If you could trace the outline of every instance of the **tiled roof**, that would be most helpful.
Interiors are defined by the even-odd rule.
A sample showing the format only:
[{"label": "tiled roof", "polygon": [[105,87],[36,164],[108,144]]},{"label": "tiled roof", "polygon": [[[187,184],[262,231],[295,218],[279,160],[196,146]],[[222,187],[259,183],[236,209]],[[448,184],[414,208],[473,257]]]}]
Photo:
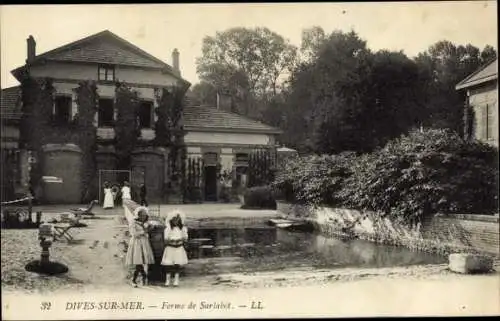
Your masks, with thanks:
[{"label": "tiled roof", "polygon": [[[121,65],[145,68],[156,68],[168,72],[183,81],[187,83],[187,81],[181,78],[179,74],[169,65],[108,30],[106,30],[73,42],[46,52],[36,56],[34,60],[31,64],[35,64],[40,61],[46,60],[84,62],[110,64]],[[23,67],[20,67],[12,72],[15,73]]]},{"label": "tiled roof", "polygon": [[457,90],[477,85],[488,81],[497,79],[498,72],[497,71],[497,63],[498,59],[496,59],[491,62],[483,66],[467,77],[455,86]]},{"label": "tiled roof", "polygon": [[[252,120],[240,115],[216,109],[216,107],[192,106],[185,106],[183,114],[184,126],[185,130],[207,130],[231,132],[250,132],[273,133],[278,134],[282,132],[279,129],[269,126],[257,121]],[[21,91],[19,86],[1,90],[1,110],[2,118],[9,119],[20,119],[21,114],[19,108],[19,102]]]},{"label": "tiled roof", "polygon": [[187,131],[196,129],[209,130],[218,130],[232,132],[252,132],[273,133],[280,134],[280,130],[257,121],[252,120],[243,116],[237,114],[216,109],[216,107],[192,106],[185,106],[183,115],[184,127]]},{"label": "tiled roof", "polygon": [[1,109],[0,107],[1,114],[1,118],[4,119],[17,120],[21,118],[20,101],[21,90],[19,86],[7,88],[1,90],[0,101]]},{"label": "tiled roof", "polygon": [[158,68],[165,67],[157,62],[147,58],[123,47],[116,43],[107,42],[100,39],[90,43],[81,45],[81,46],[51,55],[45,59],[51,60],[83,62],[103,63],[141,67]]}]

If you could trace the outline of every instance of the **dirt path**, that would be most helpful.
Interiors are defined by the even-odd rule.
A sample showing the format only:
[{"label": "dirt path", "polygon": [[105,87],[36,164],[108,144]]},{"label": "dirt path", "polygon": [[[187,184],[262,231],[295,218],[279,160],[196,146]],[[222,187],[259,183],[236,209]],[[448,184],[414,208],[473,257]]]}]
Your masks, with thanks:
[{"label": "dirt path", "polygon": [[[127,229],[123,216],[123,209],[118,208],[111,211],[100,211],[96,213],[100,219],[83,220],[89,226],[70,230],[76,240],[73,242],[57,241],[51,249],[51,259],[66,264],[70,269],[66,275],[55,277],[46,277],[24,271],[24,265],[32,259],[38,259],[40,254],[36,230],[3,230],[1,235],[2,247],[2,291],[50,292],[68,290],[88,291],[119,289],[137,291],[129,286],[128,270],[123,264],[124,253],[120,244],[124,239],[124,234]],[[187,276],[181,280],[182,288],[200,291],[242,289],[316,286],[320,284],[337,284],[362,280],[387,280],[391,279],[425,281],[447,279],[456,281],[475,277],[457,275],[448,271],[446,265],[427,265],[376,269],[348,268],[326,269],[300,268],[263,272],[229,273],[200,276]],[[212,210],[221,209],[217,213],[223,217],[241,215],[239,212],[234,215],[235,205],[213,206]],[[198,206],[196,211],[189,211],[189,216],[199,220],[212,216],[205,206]],[[161,293],[170,290],[158,285],[147,287],[148,291]],[[484,277],[492,279],[500,279],[498,272]],[[500,264],[496,263],[496,270],[500,272]],[[263,216],[273,213],[259,213]],[[54,212],[62,210],[55,208]]]}]

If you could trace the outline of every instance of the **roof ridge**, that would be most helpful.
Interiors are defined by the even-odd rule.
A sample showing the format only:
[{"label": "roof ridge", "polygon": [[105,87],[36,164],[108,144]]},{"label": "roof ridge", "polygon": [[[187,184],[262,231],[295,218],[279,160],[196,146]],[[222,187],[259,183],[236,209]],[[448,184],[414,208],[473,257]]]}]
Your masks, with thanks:
[{"label": "roof ridge", "polygon": [[51,59],[47,57],[49,56],[59,54],[72,49],[82,44],[87,43],[104,36],[108,36],[120,43],[133,52],[158,64],[162,67],[159,68],[164,68],[175,77],[183,81],[185,81],[175,69],[172,66],[142,49],[137,46],[129,41],[121,37],[107,29],[104,30],[99,32],[71,42],[65,44],[35,56],[33,62],[26,63],[27,65],[35,63],[40,60],[45,58]]},{"label": "roof ridge", "polygon": [[[498,60],[498,57],[492,59],[487,63],[485,63],[457,84],[456,87],[457,87],[464,84],[469,80],[479,73]],[[487,77],[482,77],[485,78]]]},{"label": "roof ridge", "polygon": [[260,121],[256,120],[244,115],[240,115],[240,114],[234,112],[217,109],[216,106],[208,106],[195,105],[191,106],[184,106],[187,107],[192,107],[208,109],[214,108],[213,109],[218,112],[227,114],[238,117],[245,120],[260,124],[268,127],[271,129],[276,129],[276,128]]},{"label": "roof ridge", "polygon": [[1,92],[2,91],[10,89],[19,88],[22,86],[18,85],[15,85],[10,87],[4,88],[0,88]]}]

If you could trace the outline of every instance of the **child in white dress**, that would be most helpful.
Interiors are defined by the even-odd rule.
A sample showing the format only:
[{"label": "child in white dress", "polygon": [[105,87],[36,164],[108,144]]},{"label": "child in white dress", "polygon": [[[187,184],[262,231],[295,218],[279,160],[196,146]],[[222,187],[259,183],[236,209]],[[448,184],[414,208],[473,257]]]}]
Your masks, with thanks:
[{"label": "child in white dress", "polygon": [[178,287],[181,267],[188,263],[187,254],[184,247],[188,237],[187,227],[184,224],[183,214],[178,209],[169,214],[165,222],[164,239],[165,243],[165,247],[162,259],[161,265],[165,265],[167,269],[165,285],[169,287],[172,273],[174,276],[174,280],[173,285]]},{"label": "child in white dress", "polygon": [[121,196],[122,200],[131,200],[131,194],[129,185],[128,181],[125,181],[121,190]]},{"label": "child in white dress", "polygon": [[134,210],[133,219],[130,223],[129,229],[131,236],[125,259],[125,264],[135,266],[135,269],[132,282],[134,286],[138,286],[136,280],[140,273],[142,276],[143,285],[147,285],[147,266],[155,263],[154,255],[152,249],[148,236],[146,223],[148,219],[148,209],[140,206]]},{"label": "child in white dress", "polygon": [[105,182],[104,185],[104,199],[103,208],[106,209],[112,209],[114,206],[114,199],[111,188],[110,187],[108,182]]}]

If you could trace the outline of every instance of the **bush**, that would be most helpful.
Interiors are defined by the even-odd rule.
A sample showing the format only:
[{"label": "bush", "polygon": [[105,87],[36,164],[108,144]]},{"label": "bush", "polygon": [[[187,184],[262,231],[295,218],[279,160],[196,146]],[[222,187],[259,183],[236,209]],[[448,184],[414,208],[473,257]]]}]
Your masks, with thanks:
[{"label": "bush", "polygon": [[402,223],[415,224],[424,217],[437,213],[454,213],[485,214],[498,212],[497,182],[498,178],[498,153],[497,149],[476,141],[466,141],[453,132],[442,130],[430,130],[422,132],[413,132],[390,142],[383,148],[371,154],[361,156],[352,165],[351,171],[353,174],[347,179],[339,196],[347,208],[366,209],[380,212]]},{"label": "bush", "polygon": [[313,156],[289,159],[285,161],[283,168],[279,171],[272,186],[278,191],[279,197],[289,201],[306,204],[338,206],[342,204],[342,200],[338,198],[338,193],[343,185],[343,181],[351,175],[350,169],[355,157],[353,153],[345,153],[337,155],[331,155]]},{"label": "bush", "polygon": [[248,188],[244,194],[244,203],[242,208],[247,209],[276,209],[276,202],[273,194],[274,194],[270,186],[258,186],[256,187]]}]

